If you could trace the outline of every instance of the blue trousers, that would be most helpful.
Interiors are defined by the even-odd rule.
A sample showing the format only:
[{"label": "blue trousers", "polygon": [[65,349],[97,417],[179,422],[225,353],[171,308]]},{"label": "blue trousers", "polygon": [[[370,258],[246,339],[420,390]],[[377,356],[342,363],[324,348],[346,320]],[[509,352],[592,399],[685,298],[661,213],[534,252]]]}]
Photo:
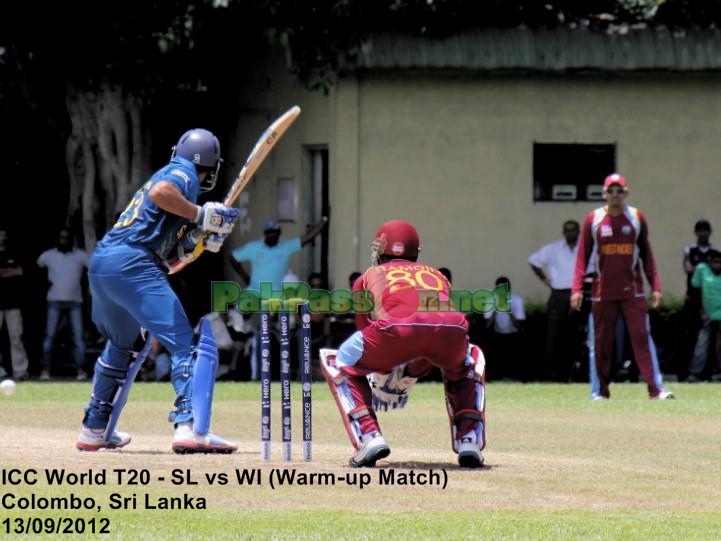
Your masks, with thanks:
[{"label": "blue trousers", "polygon": [[98,248],[91,257],[88,274],[92,304],[92,318],[100,333],[108,339],[105,349],[96,363],[91,402],[86,410],[85,426],[92,428],[104,428],[108,421],[114,396],[132,358],[132,348],[143,326],[171,353],[171,379],[176,394],[175,411],[170,414],[175,423],[192,420],[191,398],[192,391],[193,331],[182,305],[169,284],[166,273],[155,256],[141,247],[124,245],[110,248]]},{"label": "blue trousers", "polygon": [[[719,322],[708,319],[703,323],[698,335],[692,358],[689,367],[689,373],[697,377],[701,377],[707,364],[709,349],[711,343],[712,333],[717,332]],[[714,354],[714,358],[715,362],[713,368],[714,372],[718,368],[718,364],[721,360],[718,355]]]},{"label": "blue trousers", "polygon": [[43,353],[42,368],[49,371],[51,364],[51,357],[53,344],[56,336],[61,315],[65,312],[68,313],[73,339],[73,354],[74,360],[78,369],[83,369],[85,364],[85,349],[82,307],[82,303],[70,301],[48,301],[47,313],[46,332],[42,347]]}]

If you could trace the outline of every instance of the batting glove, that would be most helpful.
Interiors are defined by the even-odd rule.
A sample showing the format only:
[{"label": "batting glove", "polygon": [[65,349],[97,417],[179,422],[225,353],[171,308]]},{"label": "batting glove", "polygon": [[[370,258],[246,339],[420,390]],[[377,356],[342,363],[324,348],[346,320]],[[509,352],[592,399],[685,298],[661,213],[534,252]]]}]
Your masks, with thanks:
[{"label": "batting glove", "polygon": [[228,235],[222,234],[224,235],[212,233],[205,237],[204,244],[205,250],[214,253],[218,253],[222,248],[223,244],[228,237]]},{"label": "batting glove", "polygon": [[227,235],[231,233],[235,222],[238,218],[240,214],[240,209],[232,207],[228,207],[218,202],[206,202],[202,207],[198,207],[198,213],[194,222],[198,224],[203,231],[211,233],[215,233]]}]

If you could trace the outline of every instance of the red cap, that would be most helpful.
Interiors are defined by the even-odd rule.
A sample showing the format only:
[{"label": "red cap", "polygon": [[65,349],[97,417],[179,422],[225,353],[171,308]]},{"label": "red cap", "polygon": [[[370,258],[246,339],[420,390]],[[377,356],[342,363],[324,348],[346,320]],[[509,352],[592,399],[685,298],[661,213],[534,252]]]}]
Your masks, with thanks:
[{"label": "red cap", "polygon": [[628,188],[627,182],[624,176],[617,173],[614,173],[607,176],[604,181],[603,188],[606,189],[613,185],[617,185],[623,188]]},{"label": "red cap", "polygon": [[384,232],[386,236],[386,245],[383,254],[398,258],[417,257],[420,251],[420,242],[418,233],[415,227],[411,224],[405,221],[399,220],[393,220],[385,223],[381,226],[376,234],[375,238],[379,238]]}]

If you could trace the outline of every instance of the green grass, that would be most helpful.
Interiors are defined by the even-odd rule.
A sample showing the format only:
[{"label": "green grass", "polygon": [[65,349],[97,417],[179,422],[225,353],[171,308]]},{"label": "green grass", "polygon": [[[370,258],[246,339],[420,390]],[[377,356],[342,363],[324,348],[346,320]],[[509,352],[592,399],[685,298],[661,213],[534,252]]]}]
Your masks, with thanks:
[{"label": "green grass", "polygon": [[[378,416],[393,453],[375,469],[352,470],[346,466],[351,449],[326,384],[314,385],[314,462],[300,462],[300,393],[294,386],[294,462],[285,464],[280,459],[279,388],[274,384],[273,461],[266,463],[259,461],[259,384],[218,383],[213,421],[214,431],[239,443],[239,452],[228,456],[176,456],[169,451],[172,429],[166,419],[174,397],[170,384],[136,384],[119,425],[133,434],[133,442],[122,452],[79,453],[73,448],[90,385],[74,383],[21,383],[14,397],[0,397],[3,441],[0,445],[2,469],[37,470],[38,485],[2,485],[3,495],[93,498],[100,511],[0,510],[0,518],[110,518],[110,535],[62,535],[69,539],[449,539],[718,540],[721,536],[721,384],[673,385],[677,401],[649,401],[643,384],[614,384],[610,402],[591,402],[586,385],[529,385],[497,383],[488,384],[486,469],[470,471],[458,468],[450,446],[442,386],[431,383],[416,385],[407,408]],[[324,475],[325,480],[358,473],[370,473],[370,483],[362,489],[342,482],[270,487],[273,469]],[[47,486],[44,469],[106,474],[106,485]],[[439,473],[448,485],[379,485],[379,468],[400,473]],[[142,509],[146,492],[153,502],[184,494],[206,500],[207,509],[181,510]],[[146,485],[118,485],[115,469],[147,471],[151,481]],[[250,486],[236,483],[235,470],[261,470],[262,484]],[[110,495],[115,493],[136,502],[136,509],[110,510]],[[198,485],[173,485],[173,471],[187,475]],[[227,475],[228,484],[209,484],[204,475]],[[48,539],[46,534],[15,537]]]}]

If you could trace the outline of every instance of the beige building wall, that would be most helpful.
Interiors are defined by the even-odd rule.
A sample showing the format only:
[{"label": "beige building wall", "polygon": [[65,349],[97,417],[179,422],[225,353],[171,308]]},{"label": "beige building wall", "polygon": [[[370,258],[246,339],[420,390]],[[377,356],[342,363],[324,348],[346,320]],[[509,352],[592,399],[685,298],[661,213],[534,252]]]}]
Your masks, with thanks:
[{"label": "beige building wall", "polygon": [[[424,261],[452,269],[456,288],[491,288],[497,275],[508,275],[515,290],[530,300],[544,301],[548,294],[527,265],[527,255],[544,243],[560,238],[561,224],[566,218],[581,220],[597,204],[532,202],[533,142],[566,143],[617,143],[618,170],[627,176],[630,186],[629,202],[647,213],[652,241],[667,296],[682,296],[685,285],[681,264],[681,247],[694,239],[693,222],[704,216],[721,229],[717,210],[721,201],[721,158],[717,149],[721,140],[721,77],[692,76],[588,77],[491,76],[375,73],[341,79],[328,96],[303,90],[280,69],[271,76],[273,83],[256,99],[275,115],[296,103],[304,109],[300,120],[287,134],[249,189],[251,222],[235,238],[242,241],[260,237],[260,223],[275,208],[274,178],[291,175],[302,181],[302,145],[328,143],[330,151],[330,193],[332,209],[330,264],[332,285],[343,287],[350,272],[368,266],[368,246],[377,227],[385,219],[400,218],[416,223],[422,238]],[[254,121],[241,122],[239,133],[248,138],[247,126],[256,138],[270,119],[249,112]],[[284,227],[284,237],[299,233],[304,222]],[[253,145],[249,138],[238,144],[245,149]]]},{"label": "beige building wall", "polygon": [[[295,104],[301,107],[301,114],[266,158],[236,204],[247,211],[235,228],[227,248],[228,256],[232,249],[253,240],[261,239],[263,222],[277,216],[277,183],[279,178],[291,178],[295,180],[296,188],[295,206],[296,220],[282,223],[282,241],[304,234],[306,225],[315,219],[307,214],[303,204],[308,190],[308,179],[304,177],[303,149],[307,145],[329,145],[334,112],[331,99],[321,93],[309,91],[299,86],[286,67],[283,56],[279,55],[274,59],[249,68],[247,72],[259,74],[255,79],[242,86],[242,92],[238,98],[241,111],[233,139],[229,142],[223,170],[229,184],[238,173],[260,136],[272,121]],[[294,257],[290,268],[303,279],[304,257],[308,257],[306,248],[302,253]],[[238,275],[226,264],[227,279],[238,280]]]}]

